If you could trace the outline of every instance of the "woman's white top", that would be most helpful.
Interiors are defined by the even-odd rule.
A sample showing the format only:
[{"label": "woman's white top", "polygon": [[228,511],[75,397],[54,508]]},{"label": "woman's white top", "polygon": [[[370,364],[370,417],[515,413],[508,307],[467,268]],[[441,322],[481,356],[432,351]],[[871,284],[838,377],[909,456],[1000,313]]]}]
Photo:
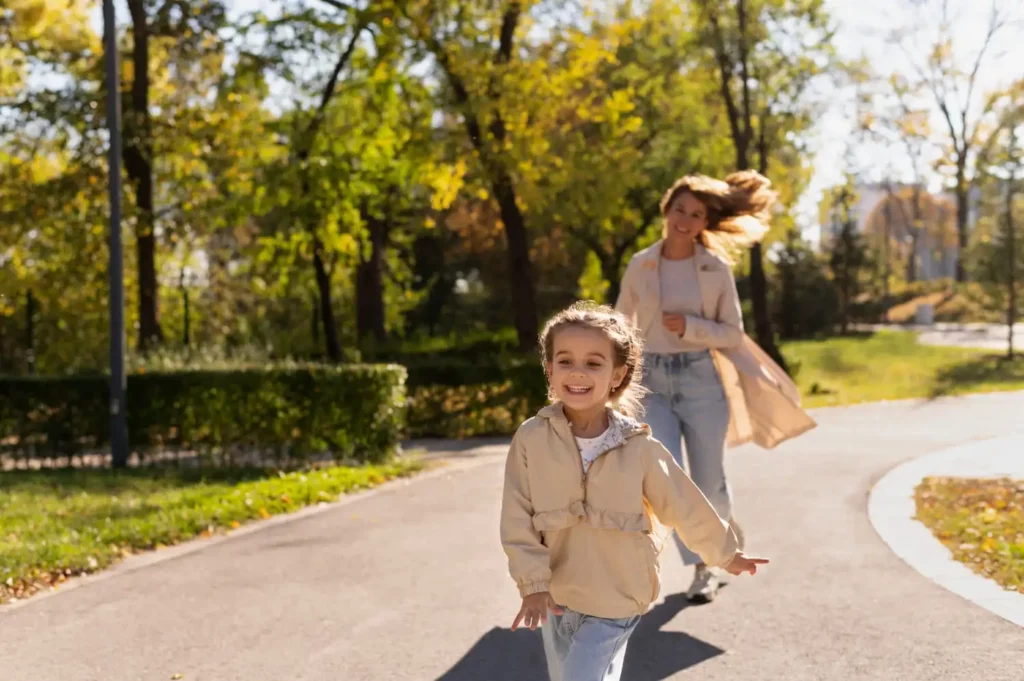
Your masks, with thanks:
[{"label": "woman's white top", "polygon": [[[661,259],[659,264],[661,312],[688,316],[702,317],[702,299],[697,278],[696,257],[683,259]],[[686,341],[663,326],[660,321],[652,325],[645,344],[645,351],[657,354],[667,354],[703,350],[706,346]]]}]

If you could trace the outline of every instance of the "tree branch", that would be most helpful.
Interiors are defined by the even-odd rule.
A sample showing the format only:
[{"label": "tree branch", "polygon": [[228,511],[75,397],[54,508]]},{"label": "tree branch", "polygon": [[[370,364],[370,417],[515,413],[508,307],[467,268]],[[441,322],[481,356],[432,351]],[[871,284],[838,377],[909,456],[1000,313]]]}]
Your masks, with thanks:
[{"label": "tree branch", "polygon": [[967,95],[966,99],[961,110],[961,116],[964,126],[964,131],[965,139],[967,129],[966,118],[977,77],[981,64],[995,34],[1001,27],[1003,23],[1000,18],[995,0],[993,0],[988,29],[982,46],[978,54],[969,77]]},{"label": "tree branch", "polygon": [[730,126],[734,142],[738,149],[741,143],[745,146],[745,142],[742,138],[743,134],[739,124],[739,114],[731,90],[732,70],[717,12],[709,7],[708,0],[704,0],[701,4],[712,27],[713,49],[716,59],[719,65],[720,77],[720,90],[725,103]]},{"label": "tree branch", "polygon": [[495,63],[501,65],[506,64],[510,62],[514,36],[521,13],[521,5],[519,0],[513,0],[509,5],[503,17],[500,33],[499,45],[497,53],[495,57]]},{"label": "tree branch", "polygon": [[319,1],[336,9],[344,11],[351,12],[356,11],[357,8],[347,3],[343,2],[339,0],[319,0]]},{"label": "tree branch", "polygon": [[[740,61],[743,113],[746,139],[752,139],[753,135],[752,110],[750,96],[749,79],[750,81],[748,57],[746,4],[745,0],[738,0],[737,7],[739,30],[739,40],[738,44]],[[743,170],[741,167],[736,170]]]},{"label": "tree branch", "polygon": [[302,146],[299,152],[299,158],[305,161],[312,149],[314,139],[324,119],[327,107],[334,94],[340,74],[353,54],[358,41],[365,27],[365,23],[361,23],[355,27],[351,40],[346,49],[339,58],[321,95],[321,100],[315,113],[304,132]]}]

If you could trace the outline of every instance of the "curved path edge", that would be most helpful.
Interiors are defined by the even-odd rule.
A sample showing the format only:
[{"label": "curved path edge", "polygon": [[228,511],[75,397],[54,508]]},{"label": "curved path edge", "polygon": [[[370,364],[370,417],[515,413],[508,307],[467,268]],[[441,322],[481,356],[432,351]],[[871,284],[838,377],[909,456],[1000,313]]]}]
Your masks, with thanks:
[{"label": "curved path edge", "polygon": [[870,520],[876,531],[893,552],[918,572],[935,583],[971,602],[1024,628],[1024,593],[1010,591],[973,571],[953,558],[951,553],[924,524],[914,519],[916,512],[914,490],[924,477],[932,476],[989,478],[1006,477],[1024,480],[1024,432],[1011,436],[973,442],[923,456],[901,464],[889,471],[871,490],[868,509]]}]

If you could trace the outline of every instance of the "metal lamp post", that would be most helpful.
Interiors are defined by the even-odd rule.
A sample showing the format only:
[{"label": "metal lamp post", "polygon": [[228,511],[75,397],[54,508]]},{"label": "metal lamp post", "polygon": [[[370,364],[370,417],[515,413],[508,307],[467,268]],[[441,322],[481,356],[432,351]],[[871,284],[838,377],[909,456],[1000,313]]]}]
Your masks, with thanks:
[{"label": "metal lamp post", "polygon": [[113,0],[103,0],[104,39],[107,91],[107,119],[109,134],[109,189],[110,211],[109,259],[109,322],[110,344],[110,380],[109,395],[112,459],[114,468],[126,467],[128,460],[128,438],[125,412],[126,402],[124,292],[121,229],[121,199],[122,195],[121,176],[121,114],[116,21]]}]

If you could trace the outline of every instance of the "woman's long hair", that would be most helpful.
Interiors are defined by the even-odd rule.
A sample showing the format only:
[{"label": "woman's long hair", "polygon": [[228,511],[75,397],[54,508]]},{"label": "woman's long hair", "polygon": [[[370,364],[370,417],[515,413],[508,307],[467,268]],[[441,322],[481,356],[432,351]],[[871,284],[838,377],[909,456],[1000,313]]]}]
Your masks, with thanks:
[{"label": "woman's long hair", "polygon": [[756,171],[748,170],[733,173],[727,176],[724,181],[702,175],[683,176],[665,194],[659,206],[664,217],[675,198],[684,193],[689,193],[702,202],[707,210],[708,227],[698,236],[697,241],[711,252],[731,264],[735,252],[761,240],[769,228],[772,207],[777,198],[777,193],[770,189],[771,181]]}]

